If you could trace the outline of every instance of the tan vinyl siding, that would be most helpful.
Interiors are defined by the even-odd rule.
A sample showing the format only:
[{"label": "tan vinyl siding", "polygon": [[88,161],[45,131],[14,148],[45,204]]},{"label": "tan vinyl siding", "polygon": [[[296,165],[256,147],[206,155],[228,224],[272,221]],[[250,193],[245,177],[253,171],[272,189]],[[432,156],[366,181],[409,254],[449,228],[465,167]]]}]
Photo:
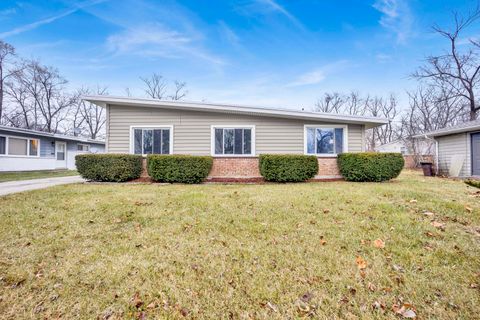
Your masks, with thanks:
[{"label": "tan vinyl siding", "polygon": [[464,160],[462,168],[460,174],[463,177],[471,175],[471,171],[470,138],[470,134],[466,133],[457,134],[435,138],[438,142],[438,154],[439,170],[441,174],[447,175],[450,167],[451,162],[451,158],[455,155],[463,155],[465,159]]},{"label": "tan vinyl siding", "polygon": [[[108,123],[108,153],[128,153],[130,140],[130,126],[167,125],[173,125],[173,154],[211,155],[211,125],[255,125],[255,148],[257,154],[266,153],[304,153],[304,124],[326,125],[327,123],[268,117],[208,112],[184,111],[148,108],[121,106],[109,106],[108,111],[109,116]],[[363,125],[348,125],[348,147],[350,152],[361,152],[363,148]]]}]

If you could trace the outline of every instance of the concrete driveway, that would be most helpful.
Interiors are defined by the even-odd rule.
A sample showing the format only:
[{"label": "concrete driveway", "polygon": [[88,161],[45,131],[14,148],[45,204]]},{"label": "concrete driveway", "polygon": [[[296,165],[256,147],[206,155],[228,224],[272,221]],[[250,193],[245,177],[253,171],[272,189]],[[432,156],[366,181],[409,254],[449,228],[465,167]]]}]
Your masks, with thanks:
[{"label": "concrete driveway", "polygon": [[20,192],[33,190],[46,188],[59,185],[77,183],[86,181],[79,176],[68,176],[66,177],[61,177],[49,178],[37,179],[14,181],[4,182],[0,183],[0,196]]}]

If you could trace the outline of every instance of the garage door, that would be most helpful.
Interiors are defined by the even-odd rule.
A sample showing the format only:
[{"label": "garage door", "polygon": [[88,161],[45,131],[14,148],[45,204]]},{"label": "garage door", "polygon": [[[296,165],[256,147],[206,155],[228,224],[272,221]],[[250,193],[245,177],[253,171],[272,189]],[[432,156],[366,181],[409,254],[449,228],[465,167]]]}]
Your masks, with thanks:
[{"label": "garage door", "polygon": [[472,141],[472,175],[479,176],[480,176],[480,133],[476,133],[471,135]]}]

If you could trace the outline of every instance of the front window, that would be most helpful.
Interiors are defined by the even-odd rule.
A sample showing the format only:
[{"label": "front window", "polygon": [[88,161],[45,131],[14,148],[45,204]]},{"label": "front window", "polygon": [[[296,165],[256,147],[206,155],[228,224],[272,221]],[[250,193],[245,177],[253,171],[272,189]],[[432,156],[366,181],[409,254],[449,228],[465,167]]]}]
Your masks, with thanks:
[{"label": "front window", "polygon": [[90,151],[89,150],[89,145],[87,144],[77,144],[77,151],[86,152]]},{"label": "front window", "polygon": [[18,137],[0,136],[0,155],[25,156],[39,156],[39,139],[33,139]]},{"label": "front window", "polygon": [[146,155],[147,154],[171,154],[171,128],[133,128],[133,153]]},{"label": "front window", "polygon": [[5,155],[6,153],[6,137],[2,136],[0,136],[0,153],[1,155]]},{"label": "front window", "polygon": [[234,127],[230,128],[222,127],[214,127],[213,130],[214,137],[213,138],[214,147],[213,154],[216,155],[251,155],[254,153],[253,146],[253,127]]},{"label": "front window", "polygon": [[310,126],[305,127],[306,133],[306,149],[306,153],[314,155],[334,155],[345,152],[346,148],[344,143],[346,130],[344,127]]}]

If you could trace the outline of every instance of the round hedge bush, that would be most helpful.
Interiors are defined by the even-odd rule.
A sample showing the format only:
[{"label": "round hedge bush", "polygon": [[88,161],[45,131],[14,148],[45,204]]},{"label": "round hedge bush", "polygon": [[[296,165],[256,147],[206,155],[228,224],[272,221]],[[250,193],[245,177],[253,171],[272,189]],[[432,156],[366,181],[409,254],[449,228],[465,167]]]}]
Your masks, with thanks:
[{"label": "round hedge bush", "polygon": [[147,155],[147,163],[148,173],[152,180],[159,182],[176,183],[184,183],[188,184],[201,183],[208,175],[211,169],[213,162],[213,158],[209,156],[170,155]]},{"label": "round hedge bush", "polygon": [[75,156],[77,170],[82,177],[87,180],[103,182],[122,182],[139,178],[142,171],[142,156],[138,155],[124,154],[83,154]]},{"label": "round hedge bush", "polygon": [[404,157],[399,153],[383,153],[368,152],[364,153],[347,153],[339,154],[337,159],[340,172],[345,180],[359,182],[380,182],[389,180],[398,177],[404,166]]},{"label": "round hedge bush", "polygon": [[318,172],[318,162],[316,156],[304,155],[288,155],[266,154],[262,154],[259,158],[260,173],[266,181],[277,182],[301,182],[313,178]]}]

